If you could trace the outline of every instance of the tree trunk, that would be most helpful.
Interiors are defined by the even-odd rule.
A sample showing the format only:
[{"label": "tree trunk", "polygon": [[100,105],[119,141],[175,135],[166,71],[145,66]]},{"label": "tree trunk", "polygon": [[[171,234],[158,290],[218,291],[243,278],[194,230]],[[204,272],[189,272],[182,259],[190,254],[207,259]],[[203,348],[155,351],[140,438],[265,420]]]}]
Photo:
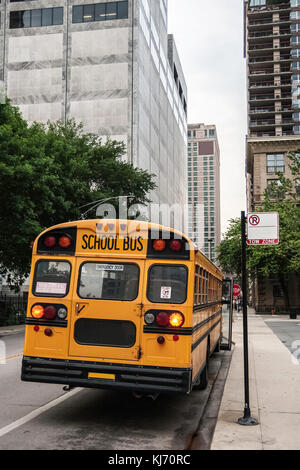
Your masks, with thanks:
[{"label": "tree trunk", "polygon": [[289,287],[285,279],[284,273],[280,273],[279,275],[279,279],[280,285],[282,289],[284,298],[285,306],[286,309],[289,314],[291,314],[290,307],[289,291]]}]

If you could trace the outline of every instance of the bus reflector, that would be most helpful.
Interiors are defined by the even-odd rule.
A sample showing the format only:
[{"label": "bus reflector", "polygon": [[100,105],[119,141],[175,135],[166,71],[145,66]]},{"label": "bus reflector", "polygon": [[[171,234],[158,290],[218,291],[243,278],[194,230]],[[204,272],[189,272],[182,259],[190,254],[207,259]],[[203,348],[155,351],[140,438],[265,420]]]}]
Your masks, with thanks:
[{"label": "bus reflector", "polygon": [[163,336],[159,336],[157,339],[157,342],[161,345],[165,343],[165,338]]},{"label": "bus reflector", "polygon": [[169,323],[169,315],[165,312],[160,312],[156,317],[156,323],[160,326],[167,326]]},{"label": "bus reflector", "polygon": [[43,317],[44,315],[44,310],[43,306],[39,305],[36,305],[32,307],[31,313],[34,318],[39,319]]},{"label": "bus reflector", "polygon": [[50,328],[46,328],[44,331],[44,334],[49,337],[52,336],[53,333],[51,329]]},{"label": "bus reflector", "polygon": [[71,244],[72,243],[70,238],[67,236],[61,236],[58,243],[61,248],[68,248]]},{"label": "bus reflector", "polygon": [[164,251],[166,247],[166,243],[165,240],[159,239],[158,239],[153,242],[153,249],[156,251],[160,252]]},{"label": "bus reflector", "polygon": [[173,327],[177,328],[182,326],[184,322],[184,318],[182,314],[178,312],[174,312],[176,313],[171,314],[169,318],[169,323],[171,327]]}]

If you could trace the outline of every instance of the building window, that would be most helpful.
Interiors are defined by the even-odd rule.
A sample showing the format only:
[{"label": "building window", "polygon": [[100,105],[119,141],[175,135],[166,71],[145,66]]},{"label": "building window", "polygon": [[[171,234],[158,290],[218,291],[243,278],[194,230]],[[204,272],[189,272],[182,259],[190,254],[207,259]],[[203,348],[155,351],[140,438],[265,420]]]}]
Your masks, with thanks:
[{"label": "building window", "polygon": [[261,6],[267,5],[266,4],[266,0],[250,0],[250,7]]},{"label": "building window", "polygon": [[267,155],[267,172],[268,174],[280,172],[283,173],[285,172],[284,159],[284,155],[282,154],[269,154],[271,155]]},{"label": "building window", "polygon": [[73,6],[72,15],[72,23],[79,23],[101,21],[106,21],[118,19],[128,19],[128,1],[123,1],[119,2],[101,3],[96,4],[84,5]]},{"label": "building window", "polygon": [[10,28],[12,29],[34,27],[48,26],[61,25],[63,24],[63,7],[57,7],[53,8],[47,8],[31,10],[14,11],[10,12]]}]

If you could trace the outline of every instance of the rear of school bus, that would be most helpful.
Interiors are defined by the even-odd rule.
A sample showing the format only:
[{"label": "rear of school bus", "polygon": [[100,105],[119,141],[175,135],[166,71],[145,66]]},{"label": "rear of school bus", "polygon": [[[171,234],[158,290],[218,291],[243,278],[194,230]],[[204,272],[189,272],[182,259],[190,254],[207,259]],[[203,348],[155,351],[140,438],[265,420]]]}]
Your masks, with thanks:
[{"label": "rear of school bus", "polygon": [[108,221],[93,220],[74,222],[53,227],[42,233],[34,243],[23,362],[22,367],[22,380],[27,381],[52,383],[73,386],[129,390],[142,393],[157,392],[190,393],[192,386],[192,367],[191,350],[193,319],[194,253],[191,242],[182,236],[162,227],[129,221]]}]

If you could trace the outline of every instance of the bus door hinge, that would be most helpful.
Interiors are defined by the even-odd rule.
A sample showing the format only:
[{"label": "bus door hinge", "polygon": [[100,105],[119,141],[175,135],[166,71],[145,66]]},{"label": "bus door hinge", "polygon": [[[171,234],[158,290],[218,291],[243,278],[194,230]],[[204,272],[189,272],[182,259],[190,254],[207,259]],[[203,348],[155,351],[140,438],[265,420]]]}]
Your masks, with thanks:
[{"label": "bus door hinge", "polygon": [[140,360],[142,356],[142,350],[141,346],[139,346],[137,352],[137,359]]},{"label": "bus door hinge", "polygon": [[141,304],[139,304],[137,305],[138,309],[138,316],[141,317],[143,316],[144,310],[144,306],[142,302]]}]

